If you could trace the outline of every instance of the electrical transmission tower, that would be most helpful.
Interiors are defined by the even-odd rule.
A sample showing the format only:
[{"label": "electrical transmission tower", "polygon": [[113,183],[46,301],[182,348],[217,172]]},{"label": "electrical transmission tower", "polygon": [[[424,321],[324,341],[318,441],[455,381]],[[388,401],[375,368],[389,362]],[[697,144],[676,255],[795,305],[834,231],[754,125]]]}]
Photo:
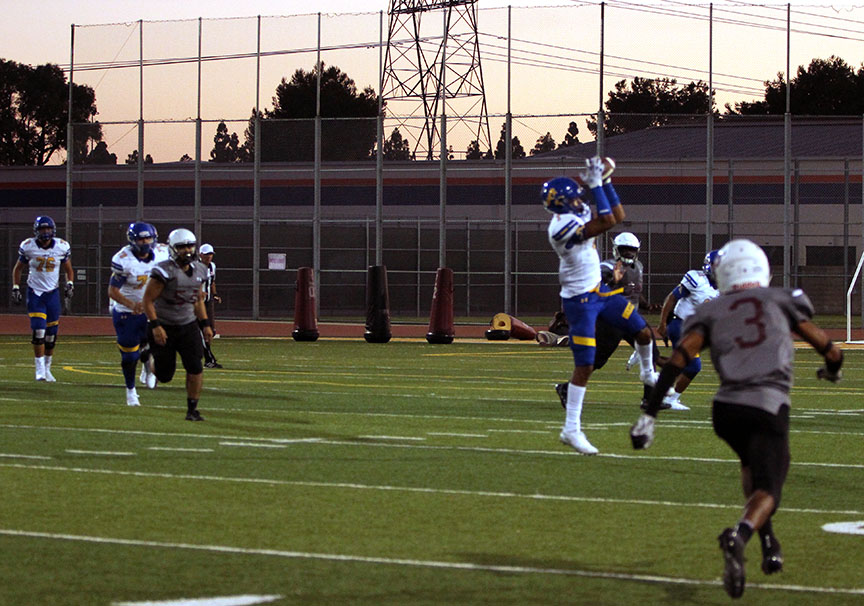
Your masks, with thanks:
[{"label": "electrical transmission tower", "polygon": [[[388,38],[382,85],[382,93],[388,109],[388,115],[397,119],[400,127],[414,139],[412,152],[417,159],[432,159],[440,157],[441,138],[440,125],[442,115],[446,116],[445,140],[449,146],[464,150],[474,140],[482,151],[492,148],[478,42],[476,0],[390,0]],[[423,121],[408,119],[418,117],[422,112]]]}]

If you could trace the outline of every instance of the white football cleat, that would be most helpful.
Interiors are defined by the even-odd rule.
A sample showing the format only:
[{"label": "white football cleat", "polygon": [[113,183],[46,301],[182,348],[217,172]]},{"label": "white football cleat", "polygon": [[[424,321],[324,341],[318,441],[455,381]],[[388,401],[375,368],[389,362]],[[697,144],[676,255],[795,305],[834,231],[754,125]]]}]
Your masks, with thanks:
[{"label": "white football cleat", "polygon": [[155,389],[157,382],[155,374],[151,368],[152,362],[152,358],[146,363],[142,363],[142,369],[139,378],[140,382],[150,389]]},{"label": "white football cleat", "polygon": [[46,381],[46,376],[37,372],[35,376],[35,380],[38,381]]},{"label": "white football cleat", "polygon": [[128,406],[140,406],[140,403],[136,388],[126,389],[126,401]]},{"label": "white football cleat", "polygon": [[590,443],[585,435],[583,431],[570,431],[562,430],[559,438],[562,443],[571,447],[582,454],[589,455],[595,455],[599,453],[599,450]]},{"label": "white football cleat", "polygon": [[46,368],[45,373],[45,379],[43,379],[47,382],[56,382],[56,379],[51,372],[50,369]]},{"label": "white football cleat", "polygon": [[634,350],[631,354],[625,366],[625,370],[629,371],[633,366],[640,367],[641,365],[640,357],[638,352]]},{"label": "white football cleat", "polygon": [[640,380],[646,385],[653,387],[656,383],[659,377],[659,373],[650,368],[648,369],[640,369]]},{"label": "white football cleat", "polygon": [[642,414],[634,425],[631,427],[630,432],[631,441],[634,449],[646,449],[653,443],[654,435],[654,426],[655,418],[647,414]]}]

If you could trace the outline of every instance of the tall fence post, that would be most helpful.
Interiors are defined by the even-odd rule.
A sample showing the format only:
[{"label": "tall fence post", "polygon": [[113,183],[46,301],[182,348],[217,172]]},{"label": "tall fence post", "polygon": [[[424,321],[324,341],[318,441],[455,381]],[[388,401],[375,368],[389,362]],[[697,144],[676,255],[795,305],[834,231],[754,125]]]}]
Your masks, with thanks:
[{"label": "tall fence post", "polygon": [[72,194],[74,155],[73,99],[74,75],[75,25],[72,23],[70,37],[70,61],[68,89],[67,146],[66,181],[65,216],[65,230],[64,234],[67,241],[72,241],[72,222],[71,218],[72,210]]}]

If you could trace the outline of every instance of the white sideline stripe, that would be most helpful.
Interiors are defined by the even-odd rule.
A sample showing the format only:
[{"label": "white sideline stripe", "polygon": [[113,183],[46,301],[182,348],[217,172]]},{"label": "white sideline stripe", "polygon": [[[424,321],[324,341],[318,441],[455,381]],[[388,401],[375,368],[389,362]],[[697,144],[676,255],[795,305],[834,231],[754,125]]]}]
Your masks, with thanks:
[{"label": "white sideline stripe", "polygon": [[287,446],[280,444],[252,443],[250,442],[236,442],[222,441],[218,444],[222,446],[237,447],[267,448],[283,449]]},{"label": "white sideline stripe", "polygon": [[136,453],[132,452],[114,451],[98,451],[86,450],[70,449],[66,449],[65,452],[72,454],[86,454],[90,455],[111,456],[135,456]]},{"label": "white sideline stripe", "polygon": [[214,452],[214,450],[210,448],[193,448],[171,447],[159,447],[155,446],[153,447],[148,447],[147,450],[162,451],[192,452]]},{"label": "white sideline stripe", "polygon": [[28,459],[47,460],[51,460],[51,457],[47,456],[33,455],[29,455],[6,453],[0,453],[0,458],[9,458]]},{"label": "white sideline stripe", "polygon": [[458,437],[479,438],[488,438],[489,436],[485,434],[465,433],[441,432],[427,432],[427,435],[432,436]]},{"label": "white sideline stripe", "polygon": [[[401,436],[379,435],[359,435],[358,438],[363,439],[371,439],[394,440],[423,441],[426,439],[422,437]],[[324,440],[319,441],[327,443],[329,441]]]},{"label": "white sideline stripe", "polygon": [[[260,478],[229,477],[187,474],[178,474],[71,467],[36,465],[29,465],[21,463],[0,463],[0,467],[34,470],[126,476],[144,478],[157,478],[175,480],[188,480],[269,485],[274,486],[298,486],[302,487],[344,489],[365,491],[400,492],[404,493],[498,498],[505,499],[521,499],[542,501],[579,502],[585,503],[659,506],[693,508],[741,510],[741,504],[699,503],[649,500],[641,499],[622,499],[563,495],[525,494],[506,492],[419,487],[410,487],[383,485],[369,485],[354,483],[336,483],[292,480],[279,480]],[[806,508],[792,508],[784,507],[782,512],[793,513],[828,515],[864,515],[864,511],[854,510],[830,510]]]},{"label": "white sideline stripe", "polygon": [[145,601],[134,601],[112,602],[112,606],[250,606],[272,602],[284,597],[280,595],[238,595],[236,596],[229,596],[202,598],[183,598],[175,600]]},{"label": "white sideline stripe", "polygon": [[[721,581],[645,574],[632,574],[574,569],[548,568],[508,565],[492,565],[469,562],[425,560],[415,559],[292,551],[272,549],[262,549],[215,545],[204,545],[89,536],[4,529],[0,529],[0,535],[105,544],[167,549],[180,549],[220,553],[269,556],[287,558],[401,566],[514,574],[534,574],[582,577],[651,583],[699,586],[720,586]],[[843,588],[777,584],[749,583],[747,587],[753,589],[825,594],[864,595],[864,588]]]}]

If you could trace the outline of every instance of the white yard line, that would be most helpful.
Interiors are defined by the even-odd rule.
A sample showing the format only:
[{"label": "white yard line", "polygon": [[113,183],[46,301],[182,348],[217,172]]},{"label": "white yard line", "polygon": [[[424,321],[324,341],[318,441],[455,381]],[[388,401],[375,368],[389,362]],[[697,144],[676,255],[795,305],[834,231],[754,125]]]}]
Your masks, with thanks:
[{"label": "white yard line", "polygon": [[147,447],[148,450],[158,451],[179,452],[197,452],[210,453],[215,451],[210,448],[193,448],[171,447],[162,447],[154,446],[152,447]]},{"label": "white yard line", "polygon": [[[740,503],[731,504],[667,501],[640,499],[623,499],[564,495],[528,494],[508,492],[468,490],[438,488],[325,482],[280,480],[261,478],[229,477],[207,475],[179,474],[72,467],[40,465],[29,465],[21,463],[0,463],[0,467],[44,471],[163,479],[174,480],[266,485],[273,486],[294,486],[315,488],[389,492],[412,494],[447,495],[488,498],[587,503],[691,508],[740,510]],[[791,508],[783,507],[783,513],[862,516],[864,511],[858,510],[833,510],[806,508]]]},{"label": "white yard line", "polygon": [[65,452],[72,454],[96,455],[101,456],[135,456],[136,453],[132,452],[118,451],[96,451],[88,450],[70,449],[66,449]]},{"label": "white yard line", "polygon": [[[630,574],[608,571],[504,565],[493,565],[464,561],[447,561],[340,554],[307,552],[272,549],[257,549],[232,546],[179,543],[41,532],[12,529],[0,529],[0,535],[56,540],[162,549],[199,551],[217,553],[342,562],[380,565],[496,573],[501,574],[523,574],[555,576],[565,576],[672,585],[705,586],[721,586],[720,580],[699,579],[645,574]],[[864,595],[864,588],[846,588],[777,584],[748,583],[747,587],[752,591],[756,589],[774,591],[842,595]]]}]

